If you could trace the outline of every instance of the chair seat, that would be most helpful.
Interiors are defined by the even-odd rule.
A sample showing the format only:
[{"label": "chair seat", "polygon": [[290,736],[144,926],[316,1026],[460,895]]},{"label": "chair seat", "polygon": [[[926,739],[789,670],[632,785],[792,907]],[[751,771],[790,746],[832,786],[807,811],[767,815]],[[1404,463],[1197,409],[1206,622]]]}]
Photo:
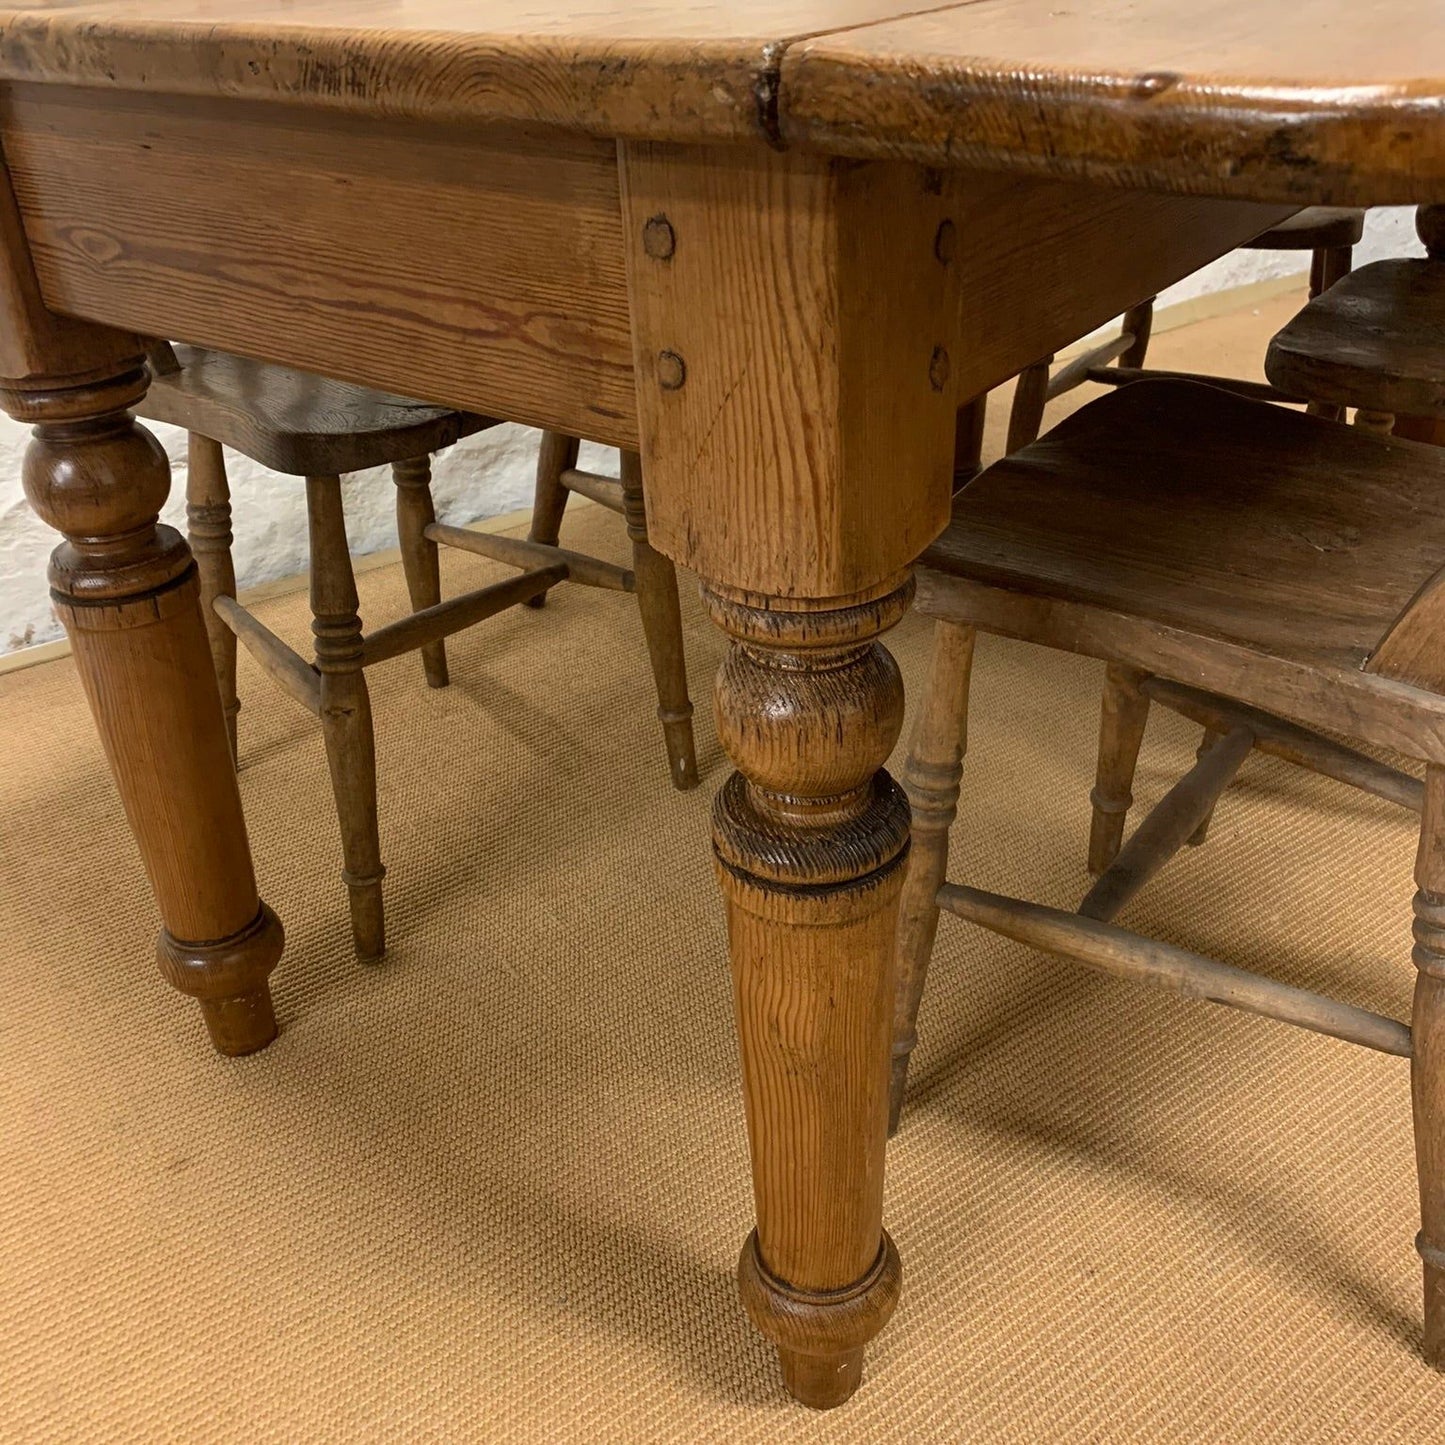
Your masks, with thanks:
[{"label": "chair seat", "polygon": [[215,350],[179,345],[173,349],[179,370],[153,372],[151,387],[137,411],[145,419],[173,424],[205,435],[276,471],[299,476],[346,473],[434,452],[466,436],[496,424],[494,420]]},{"label": "chair seat", "polygon": [[1190,382],[1145,380],[1084,407],[1038,441],[990,467],[958,493],[949,527],[923,557],[920,592],[928,612],[928,571],[1022,594],[1095,608],[1318,668],[1360,669],[1420,587],[1445,563],[1445,454],[1436,448],[1362,433],[1335,423]]},{"label": "chair seat", "polygon": [[1362,241],[1365,213],[1364,209],[1320,207],[1308,207],[1243,245],[1245,249],[1276,250],[1311,250],[1351,247]]},{"label": "chair seat", "polygon": [[1274,385],[1300,396],[1398,415],[1445,417],[1445,351],[1440,344],[1445,332],[1445,265],[1427,259],[1398,259],[1373,263],[1355,271],[1309,302],[1271,341],[1265,371]]}]

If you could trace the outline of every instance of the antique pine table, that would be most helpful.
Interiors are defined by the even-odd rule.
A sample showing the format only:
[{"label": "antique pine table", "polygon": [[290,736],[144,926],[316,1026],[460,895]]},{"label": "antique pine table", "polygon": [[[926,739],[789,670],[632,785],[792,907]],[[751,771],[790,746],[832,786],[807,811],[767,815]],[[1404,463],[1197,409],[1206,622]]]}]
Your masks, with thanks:
[{"label": "antique pine table", "polygon": [[1445,41],[1438,0],[978,0],[908,15],[908,0],[600,0],[584,12],[527,0],[85,0],[0,12],[2,403],[35,426],[24,474],[32,504],[61,534],[50,580],[163,918],[161,972],[198,1003],[222,1053],[261,1049],[276,1030],[266,981],[282,950],[281,925],[258,897],[186,544],[155,519],[169,487],[165,455],[127,411],[145,391],[141,335],[208,344],[642,451],[654,543],[701,576],[712,615],[734,641],[715,688],[720,735],[738,770],[717,797],[713,843],[729,924],[758,1221],[739,1266],[750,1318],[778,1346],[787,1388],[816,1407],[845,1400],[900,1291],[900,1259],[881,1222],[892,939],[909,810],[882,766],[900,728],[903,688],[879,637],[908,607],[910,563],[946,522],[956,405],[1307,204],[1445,201]]}]

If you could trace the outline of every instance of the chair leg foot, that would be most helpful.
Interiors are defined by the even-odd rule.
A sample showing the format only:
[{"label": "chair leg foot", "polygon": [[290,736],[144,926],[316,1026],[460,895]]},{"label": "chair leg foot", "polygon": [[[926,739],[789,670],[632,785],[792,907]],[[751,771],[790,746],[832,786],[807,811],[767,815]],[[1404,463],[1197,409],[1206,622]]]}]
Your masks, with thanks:
[{"label": "chair leg foot", "polygon": [[343,878],[349,893],[349,908],[355,955],[359,963],[370,964],[381,962],[385,956],[386,948],[382,884],[383,875],[364,879],[357,879],[347,871],[343,871]]}]

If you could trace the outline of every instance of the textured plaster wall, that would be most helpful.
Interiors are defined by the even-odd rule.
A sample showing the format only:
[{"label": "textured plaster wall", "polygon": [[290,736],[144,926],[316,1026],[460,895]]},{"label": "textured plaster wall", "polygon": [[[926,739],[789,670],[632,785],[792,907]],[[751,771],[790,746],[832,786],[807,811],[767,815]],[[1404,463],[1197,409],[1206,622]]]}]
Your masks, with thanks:
[{"label": "textured plaster wall", "polygon": [[[20,486],[20,461],[27,430],[0,416],[0,654],[50,641],[60,636],[47,596],[44,567],[54,538],[29,509]],[[302,484],[297,479],[277,476],[233,453],[227,453],[235,515],[235,558],[240,588],[305,571],[306,531]],[[530,504],[537,433],[509,425],[468,439],[436,459],[434,488],[439,516],[460,523],[506,512]],[[1161,308],[1193,297],[1299,271],[1308,265],[1301,254],[1235,251],[1162,294]],[[358,555],[396,546],[392,489],[384,473],[366,473],[346,479],[349,543]],[[1410,210],[1373,212],[1356,262],[1418,252]],[[171,458],[174,484],[164,520],[184,528],[185,435],[170,428],[156,427]],[[615,455],[587,447],[582,464],[615,473]]]}]

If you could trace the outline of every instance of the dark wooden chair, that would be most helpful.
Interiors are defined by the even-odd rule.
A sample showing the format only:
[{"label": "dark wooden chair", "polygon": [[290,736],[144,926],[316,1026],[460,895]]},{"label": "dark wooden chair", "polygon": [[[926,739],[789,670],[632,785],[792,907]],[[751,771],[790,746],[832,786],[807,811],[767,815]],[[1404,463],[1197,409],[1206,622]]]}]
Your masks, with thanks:
[{"label": "dark wooden chair", "polygon": [[1374,262],[1343,278],[1337,286],[1315,297],[1272,340],[1266,360],[1266,373],[1272,383],[1283,390],[1338,409],[1355,408],[1355,425],[1383,433],[1395,430],[1397,418],[1421,419],[1437,426],[1445,416],[1445,264],[1445,205],[1417,210],[1416,229],[1427,251],[1427,259],[1404,258]]},{"label": "dark wooden chair", "polygon": [[[1244,395],[1266,400],[1295,401],[1302,395],[1232,378],[1209,378],[1144,368],[1151,333],[1154,298],[1149,298],[1124,314],[1120,332],[1053,372],[1050,355],[1019,374],[1008,428],[1007,449],[1010,453],[1031,442],[1040,434],[1046,403],[1086,382],[1117,386],[1148,378],[1202,379]],[[1247,243],[1242,249],[1273,251],[1311,251],[1310,297],[1323,294],[1350,272],[1353,248],[1362,238],[1365,212],[1357,209],[1313,207],[1301,211]]]},{"label": "dark wooden chair", "polygon": [[[625,513],[633,546],[633,568],[627,569],[556,546],[556,527],[535,523],[533,541],[482,533],[437,522],[430,487],[430,455],[495,423],[491,420],[216,351],[157,342],[149,354],[153,382],[138,411],[147,418],[185,428],[188,433],[187,511],[189,538],[197,563],[216,677],[229,728],[233,758],[237,757],[236,642],[243,643],[278,687],[321,720],[339,824],[355,952],[365,962],[384,956],[385,935],[373,727],[364,668],[410,651],[420,651],[428,685],[444,687],[449,679],[444,639],[520,603],[538,600],[563,581],[636,593],[656,679],[673,783],[683,789],[697,782],[675,574],[671,563],[648,546],[639,459],[624,453],[620,481],[571,470],[570,485]],[[306,479],[314,660],[307,660],[236,601],[231,505],[222,447],[229,446],[272,470]],[[401,556],[413,613],[364,633],[343,514],[341,474],[387,464],[392,466]],[[453,598],[441,599],[438,544],[457,547],[519,568],[519,575]],[[561,456],[575,461],[577,443],[547,435],[539,459],[539,505],[555,496]]]},{"label": "dark wooden chair", "polygon": [[[1191,383],[1167,380],[1127,387],[1084,408],[1040,440],[986,470],[957,497],[952,523],[920,563],[917,608],[938,621],[930,679],[903,773],[913,810],[913,849],[901,907],[892,1104],[896,1123],[939,908],[1074,962],[1287,1022],[1410,1059],[1421,1201],[1427,1356],[1445,1360],[1445,567],[1445,453]],[[1414,907],[1417,981],[1411,1026],[1124,931],[1109,920],[1195,832],[1250,749],[1257,747],[1421,813]],[[949,830],[959,793],[973,640],[976,628],[1105,660],[1107,674],[1088,861],[1099,876],[1075,914],[944,882]],[[1120,848],[1137,753],[1151,702],[1159,702],[1217,731],[1217,741]],[[1347,735],[1425,762],[1425,783],[1313,730]]]}]

